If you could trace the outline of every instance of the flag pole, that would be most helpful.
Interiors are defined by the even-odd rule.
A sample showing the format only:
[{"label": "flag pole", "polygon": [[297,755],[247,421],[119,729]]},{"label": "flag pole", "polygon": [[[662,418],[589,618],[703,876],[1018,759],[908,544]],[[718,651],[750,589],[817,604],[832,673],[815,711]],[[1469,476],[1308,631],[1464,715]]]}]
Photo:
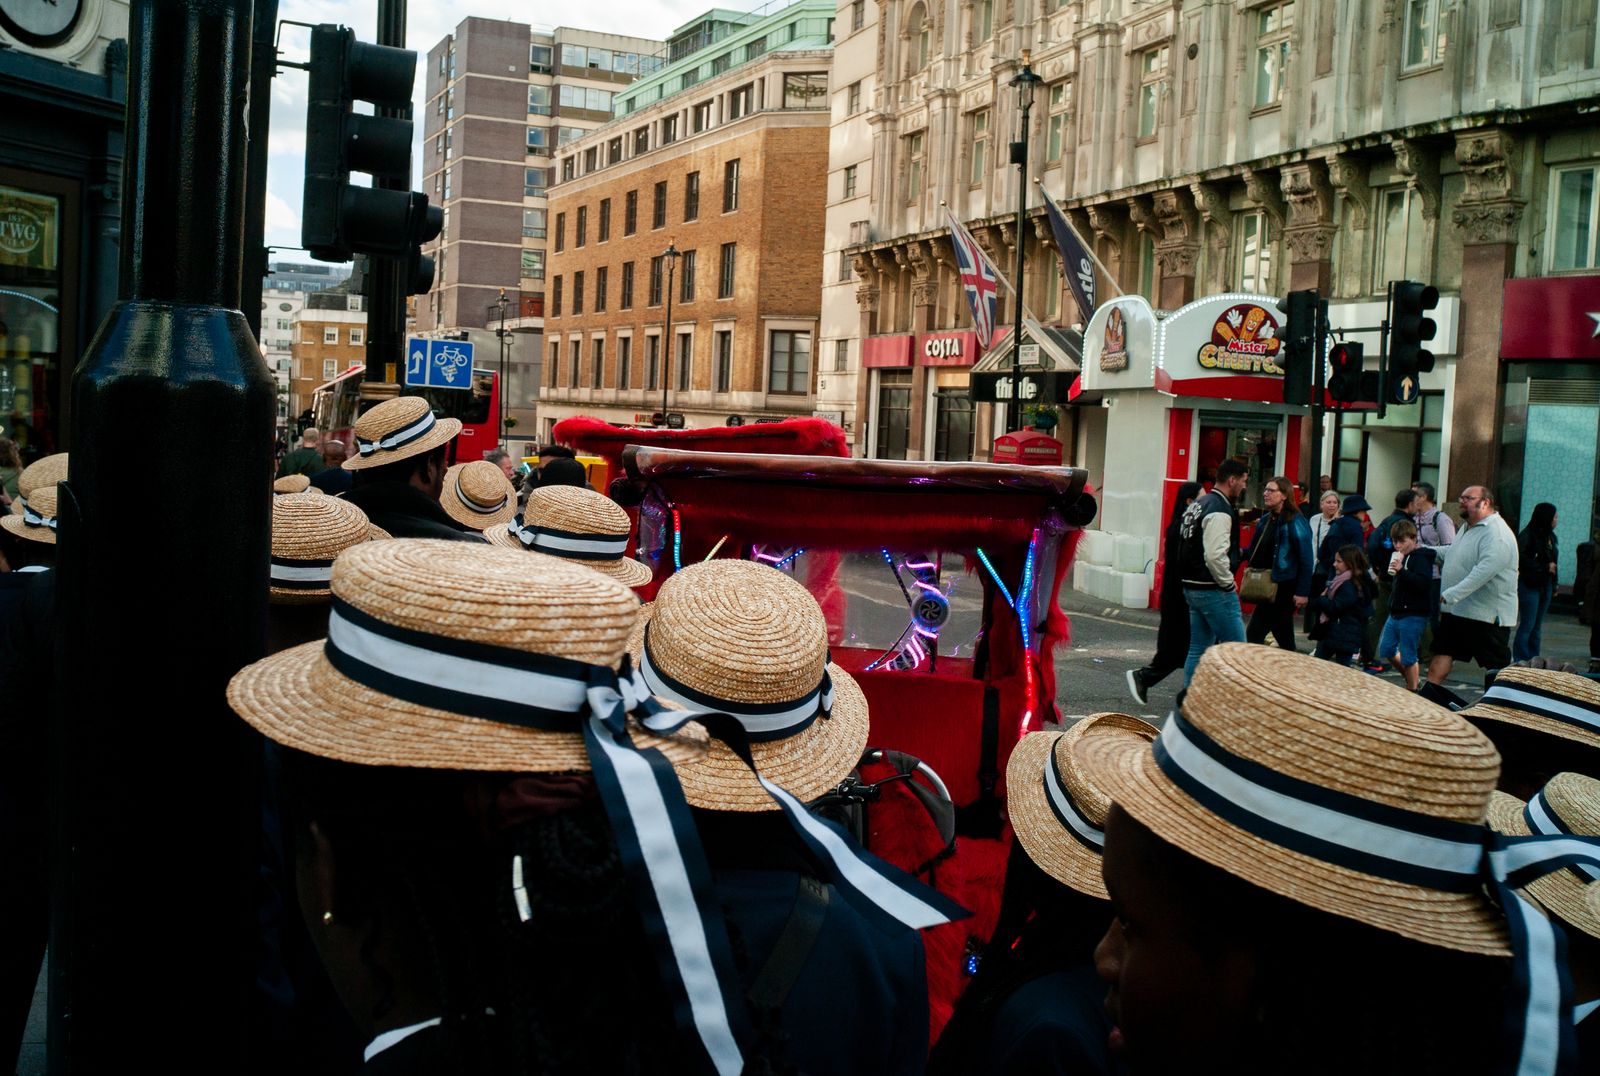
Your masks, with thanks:
[{"label": "flag pole", "polygon": [[[987,263],[1001,285],[1014,295],[1016,294],[1016,289],[994,261],[985,257]],[[949,219],[965,229],[965,224],[957,219],[949,208],[946,202],[942,201],[938,204],[945,210]],[[1026,317],[1043,324],[1024,299],[1023,312]]]},{"label": "flag pole", "polygon": [[[1049,195],[1040,178],[1035,178],[1035,182],[1044,198],[1060,215],[1073,235],[1083,247],[1098,268],[1117,297],[1125,294],[1118,285],[1114,276],[1101,260],[1092,244],[1085,240],[1076,228],[1067,212]],[[1092,316],[1093,310],[1087,313]]]}]

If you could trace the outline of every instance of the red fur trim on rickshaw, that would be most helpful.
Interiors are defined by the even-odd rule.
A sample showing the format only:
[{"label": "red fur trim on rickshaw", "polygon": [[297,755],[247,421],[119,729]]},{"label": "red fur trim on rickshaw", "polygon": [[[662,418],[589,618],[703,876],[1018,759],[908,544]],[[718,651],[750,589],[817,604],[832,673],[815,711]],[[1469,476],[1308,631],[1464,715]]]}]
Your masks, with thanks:
[{"label": "red fur trim on rickshaw", "polygon": [[824,419],[808,417],[735,427],[714,427],[677,430],[645,427],[641,428],[622,427],[589,416],[573,416],[556,423],[551,437],[557,443],[569,445],[581,453],[601,456],[616,470],[622,450],[628,443],[717,452],[759,452],[788,455],[814,455],[847,457],[849,453],[843,430]]}]

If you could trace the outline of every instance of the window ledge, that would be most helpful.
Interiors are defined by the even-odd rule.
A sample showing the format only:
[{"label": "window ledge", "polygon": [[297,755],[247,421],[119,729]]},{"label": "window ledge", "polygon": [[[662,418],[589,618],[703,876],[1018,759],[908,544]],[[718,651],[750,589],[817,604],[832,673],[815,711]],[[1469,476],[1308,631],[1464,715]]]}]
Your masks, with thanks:
[{"label": "window ledge", "polygon": [[1281,112],[1283,105],[1281,98],[1279,101],[1264,105],[1258,105],[1253,107],[1250,114],[1252,119],[1274,112]]},{"label": "window ledge", "polygon": [[1159,140],[1159,134],[1153,134],[1151,135],[1136,137],[1135,145],[1140,146],[1154,143]]},{"label": "window ledge", "polygon": [[1442,71],[1444,67],[1443,61],[1403,68],[1398,78],[1403,79],[1431,74]]}]

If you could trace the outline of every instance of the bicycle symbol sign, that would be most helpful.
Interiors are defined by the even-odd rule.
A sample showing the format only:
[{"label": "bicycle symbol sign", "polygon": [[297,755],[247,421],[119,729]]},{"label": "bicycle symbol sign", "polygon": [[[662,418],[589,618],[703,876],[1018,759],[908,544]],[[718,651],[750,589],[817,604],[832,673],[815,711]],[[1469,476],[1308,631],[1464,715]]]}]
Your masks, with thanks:
[{"label": "bicycle symbol sign", "polygon": [[467,390],[471,387],[474,345],[464,341],[411,338],[407,340],[407,357],[404,383],[409,386]]}]

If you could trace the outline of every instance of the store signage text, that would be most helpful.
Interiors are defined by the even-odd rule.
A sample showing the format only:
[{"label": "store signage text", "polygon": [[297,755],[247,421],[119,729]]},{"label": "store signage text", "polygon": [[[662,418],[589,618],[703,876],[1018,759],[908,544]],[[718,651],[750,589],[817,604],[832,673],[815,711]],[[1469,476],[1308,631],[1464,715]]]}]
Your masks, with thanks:
[{"label": "store signage text", "polygon": [[1126,342],[1126,325],[1124,316],[1120,307],[1112,307],[1105,323],[1103,344],[1100,356],[1100,367],[1103,372],[1114,372],[1127,369],[1129,363]]},{"label": "store signage text", "polygon": [[953,358],[958,358],[963,356],[962,341],[961,337],[929,337],[924,341],[922,350],[924,357],[932,359]]},{"label": "store signage text", "polygon": [[[1033,400],[1039,396],[1039,386],[1033,378],[1023,377],[1017,383],[1016,395],[1023,400]],[[1009,400],[1013,398],[1012,380],[1008,379],[1002,379],[995,384],[994,391],[996,400]]]},{"label": "store signage text", "polygon": [[39,220],[26,210],[13,208],[0,214],[0,249],[15,254],[27,254],[37,247],[42,237],[42,231]]},{"label": "store signage text", "polygon": [[1203,369],[1283,377],[1284,370],[1276,363],[1281,347],[1278,323],[1266,309],[1253,303],[1241,303],[1228,308],[1215,322],[1210,341],[1200,348],[1196,358]]}]

